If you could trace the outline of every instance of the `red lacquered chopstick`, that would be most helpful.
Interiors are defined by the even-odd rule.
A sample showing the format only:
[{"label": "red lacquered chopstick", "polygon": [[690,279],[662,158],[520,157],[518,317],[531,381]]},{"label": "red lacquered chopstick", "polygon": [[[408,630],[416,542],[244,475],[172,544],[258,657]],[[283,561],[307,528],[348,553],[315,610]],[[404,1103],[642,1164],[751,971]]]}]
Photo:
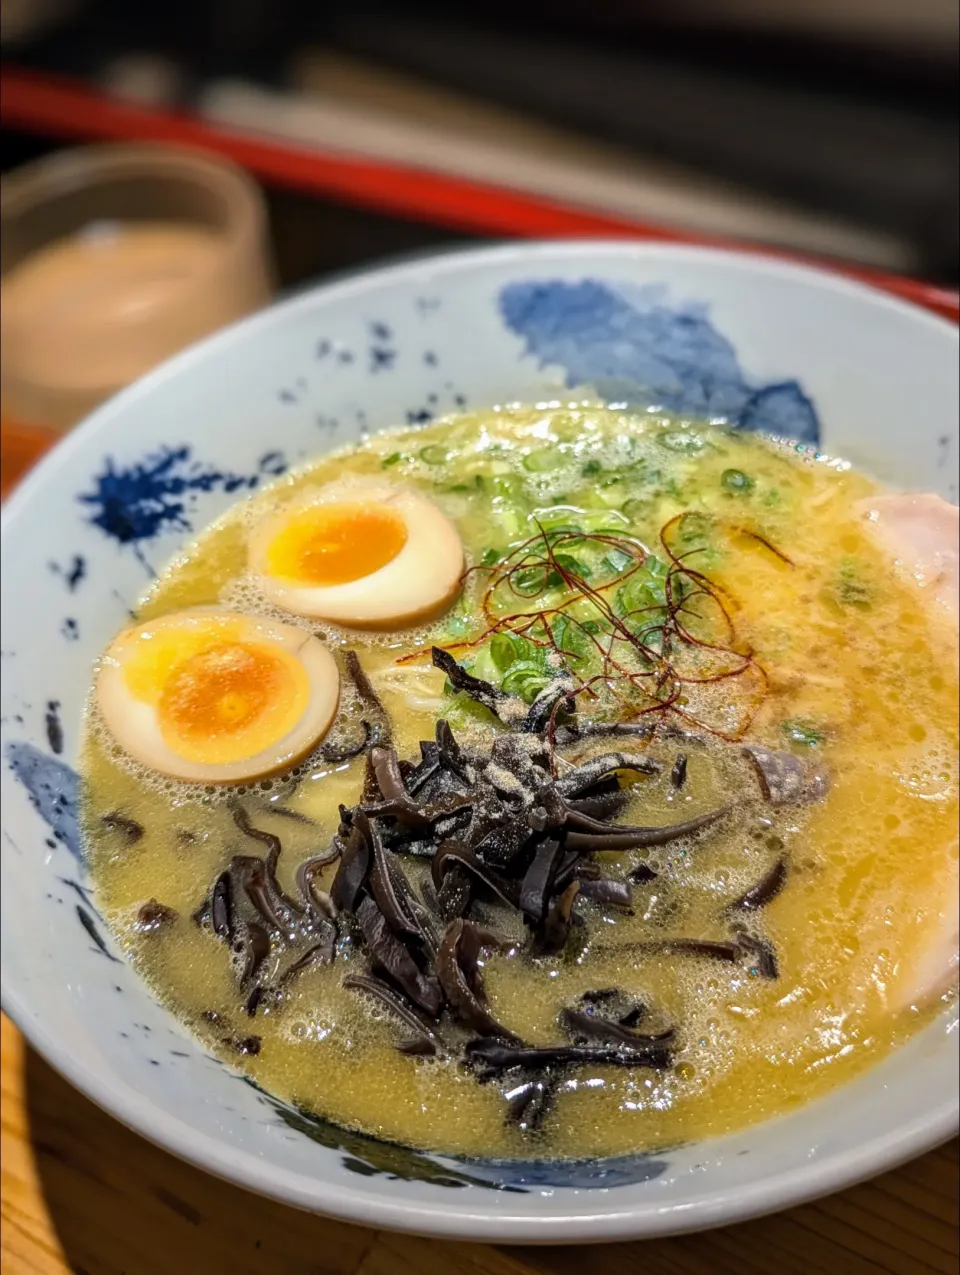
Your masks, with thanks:
[{"label": "red lacquered chopstick", "polygon": [[417,219],[434,225],[476,234],[524,238],[615,237],[738,248],[776,257],[807,261],[860,280],[948,318],[960,321],[960,294],[910,279],[834,261],[823,261],[725,239],[709,238],[574,206],[530,194],[405,165],[393,164],[264,138],[211,125],[184,114],[140,106],[117,100],[68,79],[3,68],[0,119],[5,125],[46,136],[90,140],[142,140],[199,147],[231,159],[268,184],[306,192],[385,213]]}]

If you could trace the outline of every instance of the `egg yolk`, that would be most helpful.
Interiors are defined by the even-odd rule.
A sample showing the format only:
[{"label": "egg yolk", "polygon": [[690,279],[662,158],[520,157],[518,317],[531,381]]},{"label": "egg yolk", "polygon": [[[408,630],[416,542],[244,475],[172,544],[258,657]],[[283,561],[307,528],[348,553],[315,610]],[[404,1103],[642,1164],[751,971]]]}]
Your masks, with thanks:
[{"label": "egg yolk", "polygon": [[272,576],[306,585],[327,586],[345,584],[368,576],[385,566],[401,552],[408,538],[407,526],[402,516],[390,507],[349,503],[314,506],[294,514],[270,544],[267,554],[268,571]]},{"label": "egg yolk", "polygon": [[157,706],[160,730],[166,744],[184,759],[205,764],[227,764],[252,757],[281,740],[297,725],[309,703],[310,688],[306,672],[291,653],[274,645],[229,641],[207,647],[174,666],[165,679]]}]

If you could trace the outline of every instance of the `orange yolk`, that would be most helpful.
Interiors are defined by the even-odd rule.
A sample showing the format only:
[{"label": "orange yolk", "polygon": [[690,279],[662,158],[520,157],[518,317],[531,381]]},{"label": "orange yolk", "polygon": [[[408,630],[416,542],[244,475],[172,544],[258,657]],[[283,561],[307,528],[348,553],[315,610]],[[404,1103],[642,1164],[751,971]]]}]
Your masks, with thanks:
[{"label": "orange yolk", "polygon": [[403,548],[408,538],[406,523],[400,515],[388,507],[353,503],[338,503],[312,507],[295,514],[270,544],[267,555],[268,573],[277,578],[308,585],[331,586],[349,583],[372,574],[393,560]]},{"label": "orange yolk", "polygon": [[308,705],[310,690],[306,672],[291,653],[271,645],[231,641],[211,645],[175,665],[164,682],[157,707],[161,733],[168,746],[185,759],[205,764],[226,764],[252,757],[284,738],[297,725]]}]

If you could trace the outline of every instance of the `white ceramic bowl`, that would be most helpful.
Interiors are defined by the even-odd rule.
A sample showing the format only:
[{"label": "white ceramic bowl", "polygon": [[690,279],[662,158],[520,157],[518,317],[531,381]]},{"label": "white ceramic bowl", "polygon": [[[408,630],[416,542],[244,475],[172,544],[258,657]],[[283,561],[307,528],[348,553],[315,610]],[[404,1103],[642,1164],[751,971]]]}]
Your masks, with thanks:
[{"label": "white ceramic bowl", "polygon": [[958,1039],[953,1011],[863,1077],[794,1115],[664,1155],[557,1165],[459,1161],[376,1142],[306,1117],[260,1093],[210,1056],[157,1004],[115,952],[90,895],[76,828],[76,753],[91,664],[149,581],[149,571],[250,487],[315,454],[378,429],[470,405],[593,397],[661,404],[681,413],[725,417],[851,459],[892,483],[957,496],[958,332],[946,322],[840,278],[766,260],[675,246],[577,243],[520,246],[414,261],[310,292],[226,331],[174,360],[100,409],[38,468],[4,509],[2,557],[2,1005],[48,1061],[101,1106],[156,1143],[225,1178],[295,1205],[376,1226],[488,1241],[557,1242],[631,1238],[708,1227],[779,1209],[882,1171],[948,1138],[957,1127]]}]

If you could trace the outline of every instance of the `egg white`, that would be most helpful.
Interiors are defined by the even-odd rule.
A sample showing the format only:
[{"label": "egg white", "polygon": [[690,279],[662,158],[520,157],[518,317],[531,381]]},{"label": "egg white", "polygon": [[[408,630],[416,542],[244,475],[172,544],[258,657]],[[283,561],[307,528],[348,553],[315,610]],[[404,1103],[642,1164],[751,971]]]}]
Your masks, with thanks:
[{"label": "egg white", "polygon": [[[227,784],[259,777],[290,767],[303,758],[329,730],[337,713],[340,692],[339,671],[333,655],[316,637],[298,628],[269,619],[209,608],[192,608],[122,631],[104,654],[96,677],[96,702],[104,723],[117,743],[135,759],[153,770],[177,779],[206,784]],[[222,764],[203,763],[181,756],[164,741],[156,706],[135,697],[126,683],[123,666],[139,642],[160,630],[195,621],[241,623],[245,639],[255,643],[276,644],[292,654],[306,671],[310,689],[308,704],[299,721],[285,736],[253,756]]]},{"label": "egg white", "polygon": [[[411,489],[378,479],[362,479],[332,484],[315,490],[275,511],[258,524],[249,538],[249,565],[263,595],[288,612],[358,629],[383,630],[405,628],[430,619],[446,610],[459,593],[465,564],[462,543],[454,525],[429,498]],[[348,583],[327,586],[302,584],[270,574],[269,548],[293,516],[312,506],[337,503],[351,503],[386,507],[403,517],[408,539],[396,557],[377,570]]]}]

